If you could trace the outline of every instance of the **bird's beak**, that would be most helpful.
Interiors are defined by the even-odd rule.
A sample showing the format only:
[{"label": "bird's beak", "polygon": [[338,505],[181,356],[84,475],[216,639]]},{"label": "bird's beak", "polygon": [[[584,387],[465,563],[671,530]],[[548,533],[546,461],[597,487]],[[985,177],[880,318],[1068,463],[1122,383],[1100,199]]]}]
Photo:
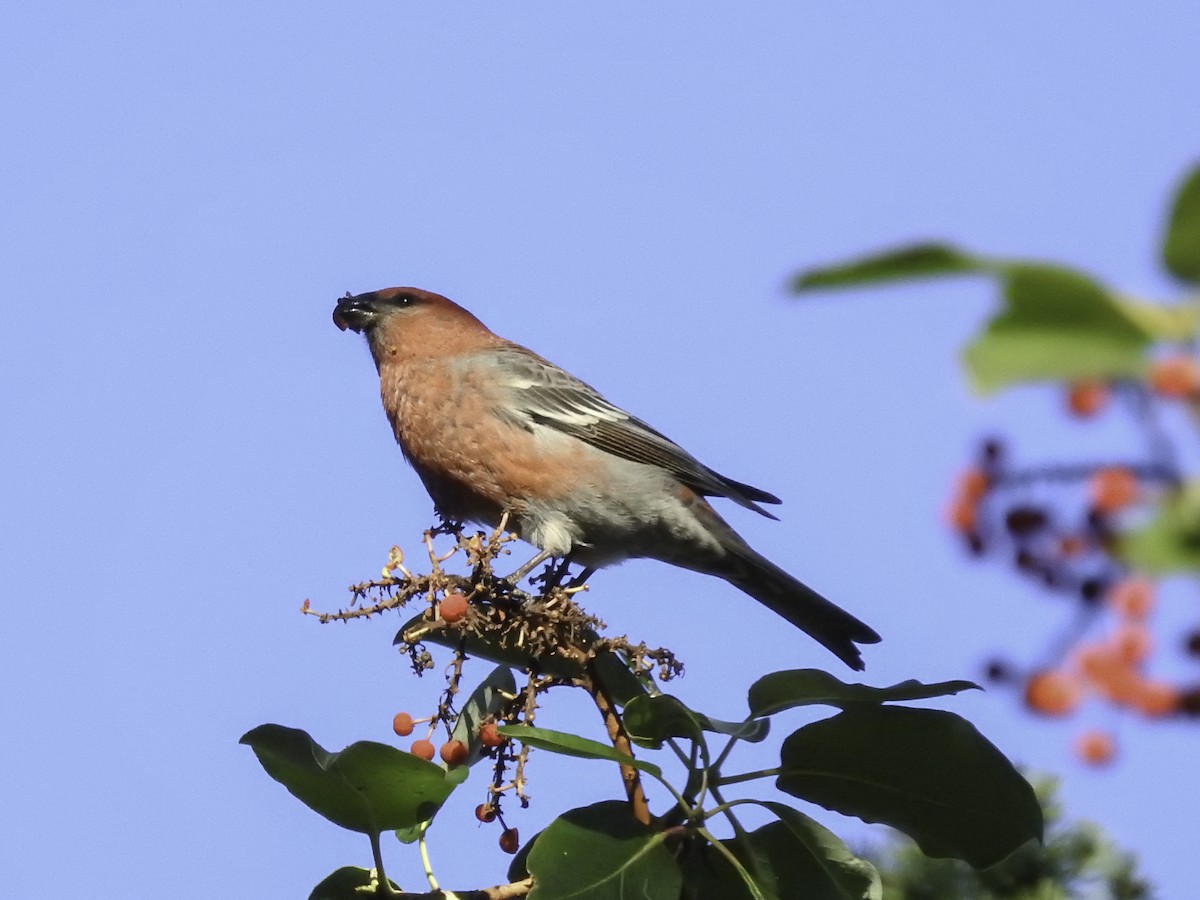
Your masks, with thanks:
[{"label": "bird's beak", "polygon": [[344,297],[340,298],[333,312],[333,322],[343,331],[348,328],[361,334],[373,324],[378,315],[378,311],[373,302],[373,295],[367,294],[353,296],[348,293]]}]

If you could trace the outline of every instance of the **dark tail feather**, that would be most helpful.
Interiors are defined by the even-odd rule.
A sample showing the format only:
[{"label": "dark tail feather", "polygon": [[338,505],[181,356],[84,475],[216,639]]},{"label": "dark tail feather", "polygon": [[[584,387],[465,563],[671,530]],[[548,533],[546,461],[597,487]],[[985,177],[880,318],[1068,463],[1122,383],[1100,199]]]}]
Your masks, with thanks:
[{"label": "dark tail feather", "polygon": [[867,644],[880,642],[880,636],[868,626],[757,553],[751,551],[745,555],[731,555],[730,560],[734,564],[729,571],[720,573],[729,582],[754,598],[818,641],[853,669],[862,671],[864,664],[857,643]]}]

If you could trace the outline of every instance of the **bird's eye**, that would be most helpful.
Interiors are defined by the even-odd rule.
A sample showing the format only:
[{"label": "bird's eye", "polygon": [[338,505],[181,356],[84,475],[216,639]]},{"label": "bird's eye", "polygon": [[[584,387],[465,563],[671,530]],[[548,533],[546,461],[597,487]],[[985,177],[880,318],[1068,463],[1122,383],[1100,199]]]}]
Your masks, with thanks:
[{"label": "bird's eye", "polygon": [[391,298],[391,302],[398,307],[408,307],[414,305],[417,299],[413,294],[401,292],[395,295]]}]

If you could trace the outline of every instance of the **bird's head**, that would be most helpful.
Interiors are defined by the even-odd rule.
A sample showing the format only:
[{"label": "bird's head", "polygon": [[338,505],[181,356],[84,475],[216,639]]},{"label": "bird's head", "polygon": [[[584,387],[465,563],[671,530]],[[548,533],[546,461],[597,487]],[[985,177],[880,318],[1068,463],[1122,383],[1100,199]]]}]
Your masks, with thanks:
[{"label": "bird's head", "polygon": [[426,291],[405,287],[395,287],[357,295],[347,294],[339,299],[333,313],[333,322],[342,330],[349,329],[359,333],[368,334],[392,317],[397,315],[410,316],[418,312],[420,307],[433,305],[438,301],[449,303],[446,299]]},{"label": "bird's head", "polygon": [[497,340],[487,328],[469,312],[441,295],[411,287],[393,287],[356,295],[347,294],[338,300],[333,313],[333,322],[342,330],[349,329],[365,335],[377,365],[389,359],[434,355],[472,349],[476,346]]}]

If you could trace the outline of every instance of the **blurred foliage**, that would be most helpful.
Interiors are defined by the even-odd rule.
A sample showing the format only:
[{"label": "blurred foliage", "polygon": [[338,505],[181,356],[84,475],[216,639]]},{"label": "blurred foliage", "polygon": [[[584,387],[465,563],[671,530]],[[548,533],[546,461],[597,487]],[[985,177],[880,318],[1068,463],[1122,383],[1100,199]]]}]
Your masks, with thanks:
[{"label": "blurred foliage", "polygon": [[1153,886],[1137,871],[1136,857],[1119,849],[1096,824],[1082,821],[1066,822],[1056,798],[1056,783],[1049,778],[1034,782],[1048,827],[1044,847],[1032,841],[998,864],[978,871],[955,860],[927,858],[909,839],[897,834],[888,846],[860,854],[871,860],[879,871],[886,900],[1154,900]]},{"label": "blurred foliage", "polygon": [[[989,681],[1016,687],[1028,709],[1040,715],[1068,716],[1091,696],[1148,719],[1200,717],[1200,683],[1172,683],[1154,677],[1149,666],[1155,646],[1181,646],[1191,655],[1200,655],[1200,621],[1183,637],[1154,635],[1152,619],[1157,593],[1151,579],[1200,571],[1200,477],[1185,466],[1181,445],[1195,441],[1200,407],[1200,166],[1194,166],[1179,183],[1164,218],[1158,256],[1168,276],[1184,288],[1180,295],[1167,302],[1133,297],[1082,271],[1059,264],[984,256],[946,243],[920,243],[798,272],[790,285],[797,294],[934,277],[985,276],[998,285],[995,309],[960,351],[967,382],[981,394],[1024,385],[1055,385],[1067,415],[1078,420],[1098,419],[1118,407],[1125,412],[1143,448],[1131,457],[1090,459],[1057,458],[1030,465],[1017,463],[1009,441],[989,436],[956,481],[946,516],[971,556],[1006,561],[1019,576],[1072,603],[1060,633],[1024,656],[1036,660],[1024,666],[997,657],[986,664]],[[1117,752],[1111,735],[1094,730],[1078,735],[1077,755],[1091,765],[1107,765]],[[1145,599],[1131,604],[1135,592]]]}]

